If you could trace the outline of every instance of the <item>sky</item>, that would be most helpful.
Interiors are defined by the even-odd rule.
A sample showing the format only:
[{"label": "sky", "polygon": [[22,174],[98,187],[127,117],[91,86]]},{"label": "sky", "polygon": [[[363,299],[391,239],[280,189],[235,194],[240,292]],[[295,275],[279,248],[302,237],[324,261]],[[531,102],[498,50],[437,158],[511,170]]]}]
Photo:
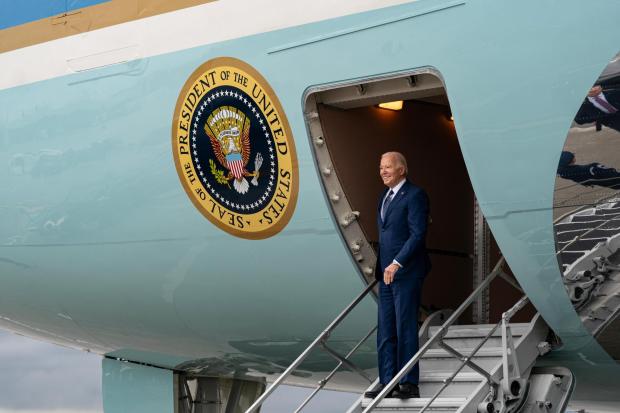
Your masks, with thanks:
[{"label": "sky", "polygon": [[0,413],[48,413],[79,413],[102,412],[100,376],[100,356],[69,349],[34,340],[0,330]]},{"label": "sky", "polygon": [[[102,413],[101,382],[101,356],[66,348],[35,340],[0,330],[0,413]],[[262,413],[290,413],[312,390],[287,386],[283,386],[274,393],[264,406]],[[358,394],[322,391],[303,412],[312,413],[340,413],[353,403]]]},{"label": "sky", "polygon": [[[102,413],[100,356],[62,347],[20,336],[0,330],[0,413]],[[262,409],[262,413],[291,413],[312,390],[288,386],[282,386],[268,400]],[[307,413],[343,413],[357,398],[358,394],[322,391],[303,412]],[[619,411],[618,406],[611,407],[595,402],[585,402],[571,406],[572,412],[585,406],[588,413],[615,413]]]}]

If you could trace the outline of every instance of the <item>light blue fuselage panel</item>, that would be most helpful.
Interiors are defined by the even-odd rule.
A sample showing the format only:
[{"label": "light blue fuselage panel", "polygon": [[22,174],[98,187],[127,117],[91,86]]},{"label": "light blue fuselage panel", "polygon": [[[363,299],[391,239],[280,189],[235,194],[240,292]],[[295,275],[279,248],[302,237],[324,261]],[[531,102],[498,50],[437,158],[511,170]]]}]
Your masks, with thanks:
[{"label": "light blue fuselage panel", "polygon": [[[620,3],[606,0],[588,4],[578,1],[491,1],[441,2],[428,0],[191,49],[0,91],[0,163],[4,171],[0,179],[0,222],[1,324],[13,330],[82,348],[100,349],[112,355],[170,368],[198,358],[221,362],[247,358],[261,362],[288,362],[364,287],[332,220],[313,163],[302,112],[304,91],[311,86],[430,66],[443,74],[462,150],[476,195],[510,267],[545,320],[564,340],[565,350],[552,353],[550,363],[563,363],[594,386],[618,375],[618,368],[583,327],[564,290],[554,250],[552,206],[556,169],[566,134],[585,92],[618,50]],[[217,229],[194,208],[179,182],[171,151],[172,118],[179,91],[190,74],[207,59],[228,55],[250,63],[269,81],[283,105],[292,128],[299,160],[300,188],[296,211],[287,227],[277,236],[258,241],[242,240]],[[370,300],[348,320],[336,338],[356,342],[375,321],[376,307]],[[441,4],[455,6],[433,13],[424,12]],[[268,344],[280,344],[275,354]],[[593,362],[598,374],[589,373]]]}]

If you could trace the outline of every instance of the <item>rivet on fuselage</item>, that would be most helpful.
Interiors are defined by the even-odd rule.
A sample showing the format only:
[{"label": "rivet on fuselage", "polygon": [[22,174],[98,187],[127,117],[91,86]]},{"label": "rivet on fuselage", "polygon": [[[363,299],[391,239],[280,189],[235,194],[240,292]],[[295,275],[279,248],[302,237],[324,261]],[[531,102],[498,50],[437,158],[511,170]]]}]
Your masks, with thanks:
[{"label": "rivet on fuselage", "polygon": [[314,111],[312,111],[305,114],[305,117],[307,121],[310,121],[319,117],[319,116],[318,112]]},{"label": "rivet on fuselage", "polygon": [[360,214],[359,211],[350,211],[350,212],[341,218],[340,222],[341,226],[346,228],[358,218]]}]

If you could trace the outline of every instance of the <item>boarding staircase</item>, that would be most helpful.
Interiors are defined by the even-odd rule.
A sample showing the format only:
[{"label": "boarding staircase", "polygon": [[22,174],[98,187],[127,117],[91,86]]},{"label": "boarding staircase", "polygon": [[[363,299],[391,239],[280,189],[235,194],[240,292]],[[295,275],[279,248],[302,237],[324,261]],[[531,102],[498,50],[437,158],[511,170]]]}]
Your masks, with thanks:
[{"label": "boarding staircase", "polygon": [[[570,375],[537,370],[532,374],[533,365],[537,358],[549,350],[547,326],[538,314],[531,323],[507,324],[508,342],[504,343],[503,333],[498,325],[455,325],[449,328],[440,341],[432,344],[420,359],[420,398],[403,400],[388,397],[374,404],[372,400],[363,397],[347,412],[354,413],[372,410],[378,412],[419,412],[428,411],[438,413],[474,412],[561,411],[552,409],[553,405],[560,406],[570,385]],[[440,327],[431,327],[429,333],[442,335]],[[554,385],[541,387],[538,383],[545,381]],[[502,369],[506,360],[509,367],[508,374]],[[531,405],[529,410],[523,410],[529,399]],[[542,410],[538,409],[538,402],[542,402]],[[532,388],[532,380],[536,383]]]},{"label": "boarding staircase", "polygon": [[[572,373],[563,368],[535,368],[536,359],[551,350],[549,329],[538,313],[529,323],[511,323],[511,318],[528,304],[528,298],[524,296],[502,315],[502,319],[495,324],[460,325],[456,323],[466,310],[489,286],[496,279],[502,279],[520,291],[517,282],[502,269],[505,261],[501,259],[493,270],[466,300],[455,311],[443,310],[431,314],[419,329],[421,348],[375,399],[360,397],[345,413],[383,412],[388,413],[407,412],[464,413],[560,413],[564,411],[573,387]],[[336,368],[319,383],[315,389],[294,412],[301,412],[342,366],[367,378],[367,374],[350,361],[350,356],[376,331],[374,326],[344,357],[331,349],[327,341],[332,332],[375,286],[376,282],[370,284],[306,349],[266,390],[245,413],[259,412],[262,404],[308,356],[315,348],[322,348],[339,362]],[[420,365],[420,398],[402,400],[385,397],[411,369],[418,361]],[[377,380],[369,388],[377,385]]]},{"label": "boarding staircase", "polygon": [[595,336],[608,326],[620,313],[620,199],[614,196],[579,208],[557,219],[554,224],[558,249],[558,258],[562,265],[563,280],[570,298],[576,310],[581,317],[585,327]]}]

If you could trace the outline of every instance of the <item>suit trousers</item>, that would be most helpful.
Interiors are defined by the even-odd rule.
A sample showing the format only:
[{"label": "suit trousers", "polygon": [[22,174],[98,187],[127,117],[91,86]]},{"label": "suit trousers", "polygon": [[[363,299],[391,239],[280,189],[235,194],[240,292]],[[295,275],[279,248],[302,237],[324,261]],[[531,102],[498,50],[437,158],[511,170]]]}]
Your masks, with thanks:
[{"label": "suit trousers", "polygon": [[[379,300],[377,345],[379,364],[379,373],[380,383],[387,384],[415,354],[419,348],[418,325],[418,315],[424,278],[404,275],[399,276],[397,271],[395,279],[390,285],[386,285],[381,279],[379,283]],[[417,384],[419,380],[419,367],[417,362],[413,369],[401,379],[400,384],[407,382]]]}]

